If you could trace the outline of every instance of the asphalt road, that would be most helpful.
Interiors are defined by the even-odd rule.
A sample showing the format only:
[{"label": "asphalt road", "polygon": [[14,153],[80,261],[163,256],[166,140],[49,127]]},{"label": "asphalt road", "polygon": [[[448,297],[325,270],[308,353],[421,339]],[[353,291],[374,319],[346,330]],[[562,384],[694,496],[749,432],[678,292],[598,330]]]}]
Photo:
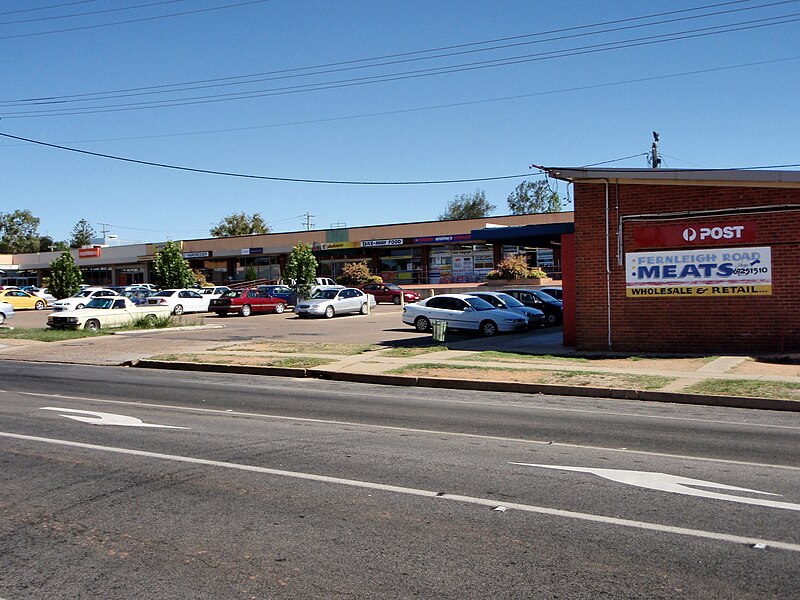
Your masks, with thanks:
[{"label": "asphalt road", "polygon": [[538,396],[397,388],[332,382],[2,361],[0,371],[0,599],[37,598],[461,598],[796,598],[800,557],[800,415],[775,412]]}]

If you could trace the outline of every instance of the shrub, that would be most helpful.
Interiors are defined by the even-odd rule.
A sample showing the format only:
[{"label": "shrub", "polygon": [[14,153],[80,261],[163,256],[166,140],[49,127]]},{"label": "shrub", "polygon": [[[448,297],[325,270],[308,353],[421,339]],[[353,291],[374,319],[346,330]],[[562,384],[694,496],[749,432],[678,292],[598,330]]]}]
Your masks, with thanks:
[{"label": "shrub", "polygon": [[362,262],[356,262],[354,263],[346,263],[343,268],[341,274],[336,280],[338,284],[350,287],[363,285],[369,283],[382,283],[383,279],[380,276],[372,275],[366,263]]},{"label": "shrub", "polygon": [[486,276],[487,280],[506,279],[544,278],[547,277],[546,273],[540,269],[529,269],[526,256],[518,254],[505,259],[498,264],[495,269],[489,272]]}]

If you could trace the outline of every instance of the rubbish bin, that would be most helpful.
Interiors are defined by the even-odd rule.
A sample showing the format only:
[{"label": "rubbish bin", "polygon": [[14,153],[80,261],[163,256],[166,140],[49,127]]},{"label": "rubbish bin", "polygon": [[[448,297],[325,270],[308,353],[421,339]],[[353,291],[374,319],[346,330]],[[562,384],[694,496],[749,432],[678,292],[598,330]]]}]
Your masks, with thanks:
[{"label": "rubbish bin", "polygon": [[433,340],[439,342],[444,342],[447,328],[447,321],[439,320],[434,320],[431,322],[432,326],[432,332]]}]

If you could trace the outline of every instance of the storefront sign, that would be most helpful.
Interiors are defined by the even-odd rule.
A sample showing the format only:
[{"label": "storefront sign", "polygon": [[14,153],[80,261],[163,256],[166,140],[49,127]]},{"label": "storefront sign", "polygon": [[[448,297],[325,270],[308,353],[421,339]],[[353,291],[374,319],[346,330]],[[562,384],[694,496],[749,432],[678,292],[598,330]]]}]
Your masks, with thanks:
[{"label": "storefront sign", "polygon": [[626,296],[631,297],[675,297],[772,295],[771,247],[749,247],[696,250],[626,253]]},{"label": "storefront sign", "polygon": [[79,248],[78,253],[79,258],[97,258],[101,256],[101,247],[95,247],[91,248]]},{"label": "storefront sign", "polygon": [[413,238],[412,242],[416,244],[440,243],[444,243],[464,241],[468,241],[472,240],[471,234],[457,234],[455,235],[432,236]]},{"label": "storefront sign", "polygon": [[255,247],[253,248],[245,248],[241,249],[241,255],[246,255],[263,254],[263,247]]},{"label": "storefront sign", "polygon": [[196,252],[186,252],[182,253],[182,256],[187,259],[203,258],[207,258],[211,257],[211,251],[198,251]]},{"label": "storefront sign", "polygon": [[317,243],[313,244],[312,250],[317,251],[357,248],[360,247],[360,243],[356,242],[329,242],[327,243]]},{"label": "storefront sign", "polygon": [[396,246],[403,245],[403,238],[394,238],[396,239],[374,240],[364,240],[360,242],[361,247],[375,247]]},{"label": "storefront sign", "polygon": [[691,246],[718,246],[728,243],[732,244],[751,243],[756,241],[756,225],[751,222],[703,222],[680,225],[654,226],[638,227],[634,229],[634,243],[637,248],[649,248]]}]

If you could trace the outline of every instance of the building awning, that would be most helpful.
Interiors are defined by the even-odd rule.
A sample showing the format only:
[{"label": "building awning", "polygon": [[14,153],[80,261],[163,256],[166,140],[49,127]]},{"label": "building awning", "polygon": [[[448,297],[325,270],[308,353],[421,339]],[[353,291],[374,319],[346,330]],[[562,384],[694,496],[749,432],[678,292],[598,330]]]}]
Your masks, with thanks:
[{"label": "building awning", "polygon": [[499,243],[524,246],[545,248],[560,245],[560,235],[574,233],[574,222],[555,223],[532,225],[484,228],[471,231],[473,240],[481,240],[492,243]]}]

